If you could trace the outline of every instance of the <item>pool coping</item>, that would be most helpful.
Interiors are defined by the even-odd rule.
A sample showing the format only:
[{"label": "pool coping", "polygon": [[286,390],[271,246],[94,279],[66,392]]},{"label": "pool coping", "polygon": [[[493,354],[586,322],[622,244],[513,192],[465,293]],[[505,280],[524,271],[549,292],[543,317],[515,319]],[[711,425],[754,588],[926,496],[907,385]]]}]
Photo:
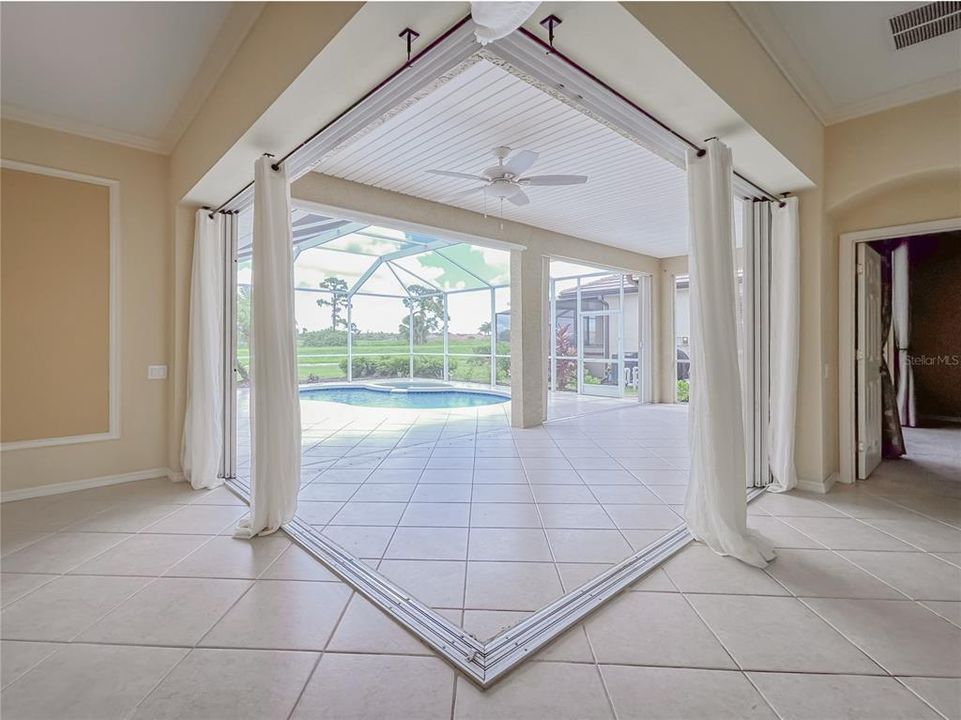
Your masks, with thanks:
[{"label": "pool coping", "polygon": [[320,383],[298,386],[298,393],[309,391],[332,389],[364,389],[387,394],[421,394],[451,392],[461,392],[494,396],[506,400],[511,400],[511,395],[505,392],[487,388],[477,388],[466,386],[450,385],[430,387],[405,388],[393,387],[382,384],[350,382],[342,383]]}]

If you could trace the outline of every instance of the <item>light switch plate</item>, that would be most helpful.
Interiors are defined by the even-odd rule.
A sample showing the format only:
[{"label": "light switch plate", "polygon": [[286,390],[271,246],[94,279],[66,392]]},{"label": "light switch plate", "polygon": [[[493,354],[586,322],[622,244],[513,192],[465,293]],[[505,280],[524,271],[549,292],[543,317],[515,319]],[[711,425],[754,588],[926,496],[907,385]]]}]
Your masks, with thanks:
[{"label": "light switch plate", "polygon": [[151,380],[167,379],[167,365],[148,365],[147,378]]}]

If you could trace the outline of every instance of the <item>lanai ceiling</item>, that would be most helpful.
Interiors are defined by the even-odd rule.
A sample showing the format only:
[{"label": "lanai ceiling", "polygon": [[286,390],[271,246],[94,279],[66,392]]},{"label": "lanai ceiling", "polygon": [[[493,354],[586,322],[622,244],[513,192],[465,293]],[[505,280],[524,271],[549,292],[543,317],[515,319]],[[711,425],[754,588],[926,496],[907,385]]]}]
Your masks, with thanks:
[{"label": "lanai ceiling", "polygon": [[[687,196],[685,172],[631,140],[486,59],[479,59],[419,100],[328,156],[317,168],[317,172],[478,212],[485,211],[485,194],[457,197],[458,192],[480,185],[474,181],[430,175],[428,169],[441,169],[475,174],[497,163],[491,152],[497,146],[535,150],[541,156],[528,174],[582,174],[590,177],[585,186],[525,188],[531,204],[519,207],[503,202],[503,218],[659,257],[677,256],[687,252]],[[501,214],[501,202],[487,197],[486,211],[494,216]]]}]

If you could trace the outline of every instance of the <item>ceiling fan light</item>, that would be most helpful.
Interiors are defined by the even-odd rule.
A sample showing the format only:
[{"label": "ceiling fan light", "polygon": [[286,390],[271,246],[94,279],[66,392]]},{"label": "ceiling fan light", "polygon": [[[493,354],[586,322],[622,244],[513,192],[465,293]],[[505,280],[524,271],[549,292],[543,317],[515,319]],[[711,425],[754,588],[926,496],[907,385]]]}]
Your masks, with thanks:
[{"label": "ceiling fan light", "polygon": [[513,195],[517,192],[518,188],[514,183],[501,179],[492,181],[484,190],[489,196],[501,199],[507,198]]}]

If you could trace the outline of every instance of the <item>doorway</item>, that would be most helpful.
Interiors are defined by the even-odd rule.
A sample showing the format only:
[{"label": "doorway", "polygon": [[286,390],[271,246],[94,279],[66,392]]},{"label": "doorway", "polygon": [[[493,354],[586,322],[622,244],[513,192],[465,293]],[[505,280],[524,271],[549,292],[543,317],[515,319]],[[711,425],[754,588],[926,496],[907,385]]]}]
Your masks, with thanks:
[{"label": "doorway", "polygon": [[554,397],[569,392],[581,397],[609,398],[638,402],[650,402],[651,374],[650,320],[651,312],[651,276],[640,273],[630,273],[552,259],[550,263],[548,387]]},{"label": "doorway", "polygon": [[[850,483],[870,476],[886,453],[896,456],[904,453],[896,450],[902,432],[900,424],[916,427],[921,421],[915,409],[914,366],[923,366],[930,355],[932,365],[950,366],[952,353],[920,352],[913,344],[908,296],[898,297],[898,281],[890,277],[898,272],[890,269],[892,248],[901,246],[906,250],[909,239],[961,232],[961,218],[944,220],[841,234],[839,260],[839,381],[840,481]],[[908,272],[906,251],[901,263],[904,273]],[[902,295],[911,286],[904,276]],[[899,410],[897,419],[892,419],[892,407]],[[901,338],[897,338],[899,321]]]}]

